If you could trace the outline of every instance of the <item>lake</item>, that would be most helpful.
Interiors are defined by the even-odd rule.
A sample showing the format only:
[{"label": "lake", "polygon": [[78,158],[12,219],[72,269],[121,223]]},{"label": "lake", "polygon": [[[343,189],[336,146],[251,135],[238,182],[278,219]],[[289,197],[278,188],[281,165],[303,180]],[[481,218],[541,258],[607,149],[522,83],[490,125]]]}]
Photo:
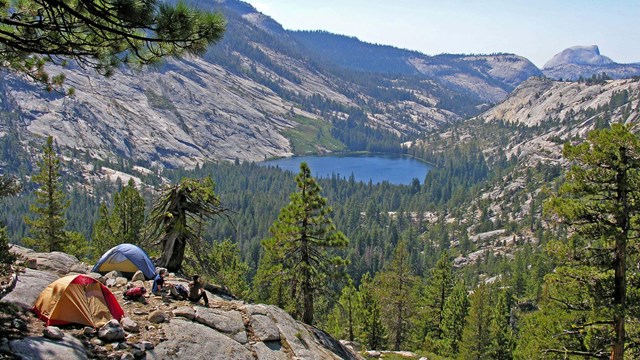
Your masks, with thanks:
[{"label": "lake", "polygon": [[335,154],[337,155],[303,156],[277,159],[260,162],[259,165],[277,167],[284,170],[288,170],[296,174],[300,172],[300,163],[305,162],[309,165],[313,176],[317,178],[329,178],[335,174],[342,178],[349,178],[352,174],[356,181],[379,183],[386,181],[393,184],[410,184],[415,177],[423,184],[426,175],[433,166],[410,157],[396,155],[378,154]]}]

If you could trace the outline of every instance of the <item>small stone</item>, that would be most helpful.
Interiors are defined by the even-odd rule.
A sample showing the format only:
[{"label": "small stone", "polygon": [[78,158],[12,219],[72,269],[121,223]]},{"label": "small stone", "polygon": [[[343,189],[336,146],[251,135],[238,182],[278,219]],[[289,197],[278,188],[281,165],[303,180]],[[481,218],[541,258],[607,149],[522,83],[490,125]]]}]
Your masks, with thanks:
[{"label": "small stone", "polygon": [[122,342],[120,343],[116,343],[112,344],[112,348],[115,350],[124,350],[129,348],[129,347],[126,343]]},{"label": "small stone", "polygon": [[54,340],[60,340],[64,337],[64,333],[57,327],[53,326],[47,326],[43,331],[43,336],[46,338]]},{"label": "small stone", "polygon": [[132,282],[139,281],[144,281],[145,279],[144,273],[140,270],[138,270],[132,277]]},{"label": "small stone", "polygon": [[116,285],[116,279],[114,278],[110,278],[106,280],[106,286],[108,287],[112,287]]},{"label": "small stone", "polygon": [[26,264],[29,269],[37,269],[37,259],[33,258],[31,258],[27,260],[27,264]]},{"label": "small stone", "polygon": [[98,334],[99,338],[105,341],[114,341],[124,339],[125,335],[124,329],[123,329],[118,321],[114,319],[109,322],[99,329]]},{"label": "small stone", "polygon": [[147,315],[149,312],[145,310],[137,309],[136,308],[133,312],[134,315]]},{"label": "small stone", "polygon": [[138,324],[130,318],[129,317],[125,317],[120,320],[120,323],[123,329],[128,332],[138,333],[140,330],[140,328]]},{"label": "small stone", "polygon": [[156,329],[156,327],[152,325],[147,325],[146,328],[148,331],[152,331]]},{"label": "small stone", "polygon": [[20,331],[26,331],[27,329],[27,325],[23,320],[19,319],[13,319],[12,323],[12,327],[19,330]]},{"label": "small stone", "polygon": [[116,285],[117,287],[121,287],[127,285],[128,281],[125,277],[118,277],[114,280],[116,281]]},{"label": "small stone", "polygon": [[148,322],[149,321],[153,323],[161,323],[166,322],[167,318],[166,314],[162,311],[160,310],[156,310],[149,314],[148,318]]},{"label": "small stone", "polygon": [[132,350],[132,355],[133,353],[134,358],[144,358],[146,353],[145,352],[144,350],[135,348],[135,349]]},{"label": "small stone", "polygon": [[145,350],[150,350],[154,348],[154,344],[148,341],[140,341],[139,345],[140,344]]},{"label": "small stone", "polygon": [[370,358],[379,358],[381,357],[381,353],[379,351],[371,350],[370,351],[366,351],[365,354]]},{"label": "small stone", "polygon": [[122,273],[118,271],[114,270],[113,270],[104,275],[104,276],[106,279],[113,278],[122,277]]},{"label": "small stone", "polygon": [[122,360],[134,360],[134,355],[128,352],[126,352],[122,354],[120,358]]},{"label": "small stone", "polygon": [[100,347],[104,345],[104,342],[101,340],[97,338],[95,338],[91,340],[91,344],[92,344],[97,347]]},{"label": "small stone", "polygon": [[90,337],[91,337],[95,336],[96,332],[96,329],[92,327],[88,326],[83,329],[83,331],[84,335]]},{"label": "small stone", "polygon": [[132,287],[145,287],[146,289],[147,285],[146,282],[143,280],[141,280],[131,281]]}]

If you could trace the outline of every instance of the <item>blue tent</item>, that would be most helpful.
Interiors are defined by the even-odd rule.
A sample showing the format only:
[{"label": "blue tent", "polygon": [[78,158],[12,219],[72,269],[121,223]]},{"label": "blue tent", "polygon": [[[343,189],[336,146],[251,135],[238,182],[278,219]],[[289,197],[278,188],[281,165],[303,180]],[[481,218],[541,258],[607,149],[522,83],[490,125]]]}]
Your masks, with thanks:
[{"label": "blue tent", "polygon": [[155,267],[145,252],[137,246],[132,244],[120,244],[106,252],[98,261],[92,270],[93,272],[104,273],[112,271],[118,271],[126,275],[131,275],[140,269],[147,279],[152,279],[155,275]]}]

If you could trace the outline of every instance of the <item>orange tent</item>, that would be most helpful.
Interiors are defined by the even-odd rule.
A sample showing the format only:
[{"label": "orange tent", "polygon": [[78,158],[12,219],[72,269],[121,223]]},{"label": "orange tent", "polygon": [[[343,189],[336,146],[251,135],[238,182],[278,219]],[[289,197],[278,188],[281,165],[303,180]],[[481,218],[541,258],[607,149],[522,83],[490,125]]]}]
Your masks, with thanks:
[{"label": "orange tent", "polygon": [[59,279],[50,284],[38,297],[32,310],[36,313],[41,320],[45,321],[47,326],[52,325],[61,325],[73,323],[82,324],[95,327],[100,327],[112,319],[120,320],[124,316],[124,312],[115,297],[110,290],[96,280],[86,275],[71,275]]}]

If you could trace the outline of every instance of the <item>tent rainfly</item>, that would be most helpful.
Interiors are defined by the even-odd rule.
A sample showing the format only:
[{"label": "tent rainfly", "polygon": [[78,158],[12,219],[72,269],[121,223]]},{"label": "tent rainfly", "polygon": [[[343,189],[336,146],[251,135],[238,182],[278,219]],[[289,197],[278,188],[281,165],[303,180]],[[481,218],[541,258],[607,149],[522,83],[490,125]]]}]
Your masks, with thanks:
[{"label": "tent rainfly", "polygon": [[104,274],[114,270],[122,273],[126,276],[132,276],[138,269],[142,271],[146,279],[152,279],[155,275],[155,267],[145,252],[137,246],[132,244],[120,244],[110,249],[101,257],[91,271]]},{"label": "tent rainfly", "polygon": [[96,280],[86,275],[69,275],[53,282],[41,292],[34,305],[33,310],[41,320],[45,321],[47,326],[52,325],[62,325],[74,323],[95,327],[100,327],[112,319],[120,320],[124,316],[124,312],[117,300],[110,290]]}]

